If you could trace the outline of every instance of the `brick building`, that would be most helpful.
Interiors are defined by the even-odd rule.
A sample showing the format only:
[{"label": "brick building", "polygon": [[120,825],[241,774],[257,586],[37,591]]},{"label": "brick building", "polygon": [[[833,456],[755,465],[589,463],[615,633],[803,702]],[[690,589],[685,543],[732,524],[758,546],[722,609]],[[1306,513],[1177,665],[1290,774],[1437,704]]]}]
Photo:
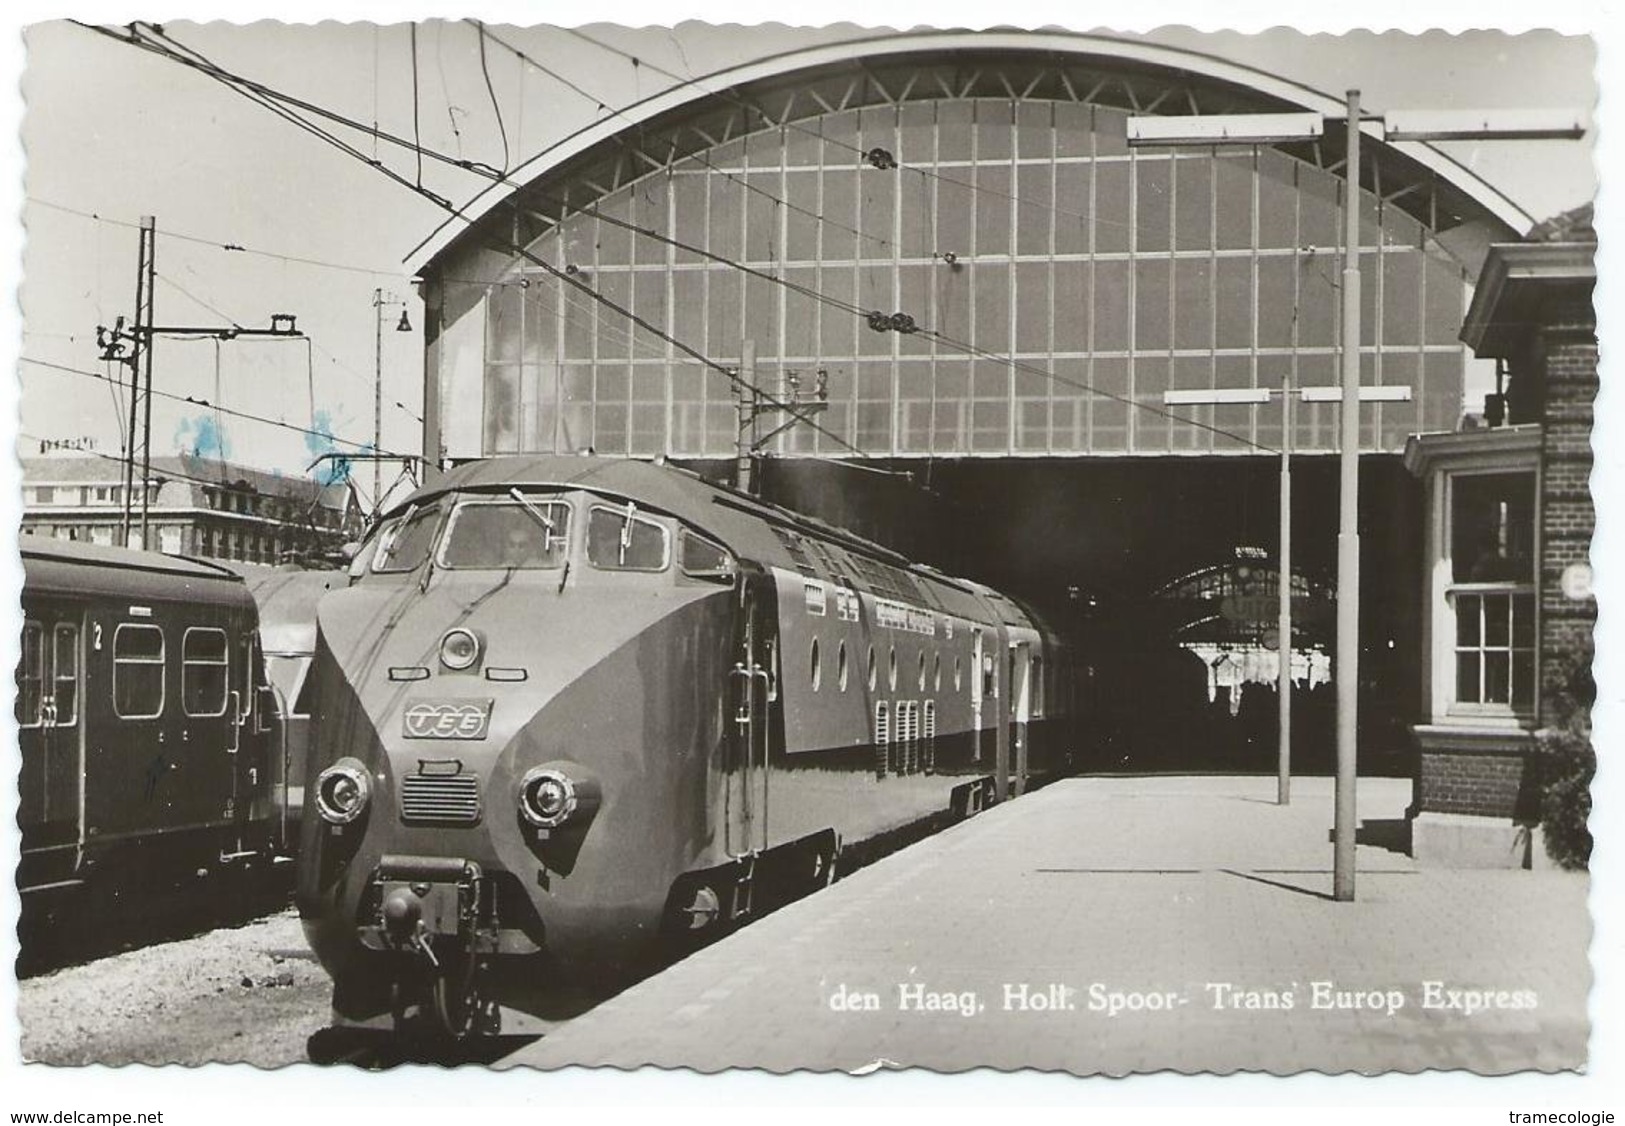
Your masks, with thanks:
[{"label": "brick building", "polygon": [[[309,479],[290,477],[191,455],[152,458],[149,503],[149,547],[164,553],[269,564],[314,558],[332,553],[359,532],[359,521],[347,488],[340,483],[324,487]],[[123,510],[123,461],[90,452],[65,450],[23,459],[23,498],[21,533],[103,544],[118,543]]]},{"label": "brick building", "polygon": [[1503,383],[1486,405],[1484,426],[1411,438],[1405,464],[1423,481],[1428,501],[1422,719],[1413,729],[1420,760],[1411,824],[1414,855],[1462,866],[1542,864],[1535,804],[1534,731],[1555,722],[1565,697],[1587,697],[1592,629],[1596,616],[1588,556],[1595,515],[1589,488],[1593,402],[1598,386],[1596,322],[1592,301],[1596,239],[1589,205],[1535,227],[1523,242],[1491,246],[1460,336],[1480,358],[1495,358]]}]

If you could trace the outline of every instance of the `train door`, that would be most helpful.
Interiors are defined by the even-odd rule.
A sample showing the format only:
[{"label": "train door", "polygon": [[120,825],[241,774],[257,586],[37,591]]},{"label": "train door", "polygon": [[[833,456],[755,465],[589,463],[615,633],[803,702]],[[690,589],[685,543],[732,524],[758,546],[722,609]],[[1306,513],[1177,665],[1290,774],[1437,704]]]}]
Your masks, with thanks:
[{"label": "train door", "polygon": [[973,760],[979,763],[982,759],[983,749],[982,725],[984,680],[981,671],[984,658],[984,644],[981,628],[973,629],[971,668],[970,672],[971,708],[972,715],[971,728],[973,747]]},{"label": "train door", "polygon": [[40,601],[28,605],[22,639],[16,712],[21,758],[18,819],[22,835],[18,886],[25,890],[36,890],[76,878],[81,835],[84,672],[81,611],[72,605]]},{"label": "train door", "polygon": [[1009,734],[1013,764],[1013,793],[1018,796],[1025,791],[1029,768],[1028,760],[1029,750],[1029,725],[1031,701],[1031,646],[1025,642],[1010,644],[1007,681],[1009,702]]},{"label": "train door", "polygon": [[107,685],[111,707],[106,724],[98,725],[86,749],[86,832],[92,837],[112,837],[217,824],[234,816],[234,769],[230,755],[237,733],[228,716],[230,652],[225,629],[196,618],[164,614],[149,606],[131,606],[126,619],[92,622],[90,659],[95,682]]},{"label": "train door", "polygon": [[232,812],[238,833],[237,850],[246,854],[256,853],[263,843],[261,830],[273,819],[271,780],[273,769],[269,752],[273,741],[256,714],[261,701],[258,689],[260,658],[252,620],[233,619],[228,625],[230,659],[226,671],[228,706],[224,719],[230,724],[228,754],[232,755]]},{"label": "train door", "polygon": [[775,600],[767,583],[747,577],[741,584],[739,630],[735,664],[731,670],[732,750],[728,779],[725,845],[730,856],[743,857],[766,849],[768,842],[768,760],[771,697],[775,691],[770,610]]}]

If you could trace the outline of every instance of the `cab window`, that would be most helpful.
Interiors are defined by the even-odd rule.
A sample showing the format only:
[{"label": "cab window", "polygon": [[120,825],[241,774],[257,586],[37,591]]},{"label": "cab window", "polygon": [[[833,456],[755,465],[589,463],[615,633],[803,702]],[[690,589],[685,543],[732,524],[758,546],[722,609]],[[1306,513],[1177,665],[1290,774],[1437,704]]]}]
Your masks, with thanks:
[{"label": "cab window", "polygon": [[626,507],[593,506],[589,514],[588,537],[588,558],[593,567],[610,570],[660,571],[668,564],[668,533],[666,528],[653,520],[637,514],[635,505],[629,503]]},{"label": "cab window", "polygon": [[563,566],[568,552],[570,507],[563,502],[526,499],[463,500],[452,510],[440,551],[440,565],[447,568],[551,569]]},{"label": "cab window", "polygon": [[377,573],[407,572],[415,569],[427,559],[433,545],[439,522],[440,512],[438,505],[410,509],[405,515],[385,527],[381,534],[372,562],[372,570]]},{"label": "cab window", "polygon": [[163,713],[165,681],[165,637],[158,626],[124,623],[115,630],[113,649],[113,697],[115,712],[120,718],[133,719],[155,718]]},{"label": "cab window", "polygon": [[679,531],[679,566],[685,576],[731,583],[736,573],[736,567],[733,557],[725,548],[684,528]]}]

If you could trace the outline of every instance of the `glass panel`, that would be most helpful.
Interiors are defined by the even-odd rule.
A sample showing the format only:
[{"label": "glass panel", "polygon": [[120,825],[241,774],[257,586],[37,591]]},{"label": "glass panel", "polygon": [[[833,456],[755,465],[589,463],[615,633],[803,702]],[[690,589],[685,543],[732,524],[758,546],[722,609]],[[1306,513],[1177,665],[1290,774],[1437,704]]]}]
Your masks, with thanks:
[{"label": "glass panel", "polygon": [[1211,289],[1211,259],[1179,259],[1174,264],[1175,303],[1174,308],[1174,347],[1181,349],[1211,349],[1213,345],[1213,305]]},{"label": "glass panel", "polygon": [[1217,206],[1217,244],[1220,249],[1244,249],[1253,245],[1252,217],[1254,180],[1251,157],[1222,156],[1213,161]]},{"label": "glass panel", "polygon": [[975,103],[977,155],[979,161],[1006,160],[1012,155],[1013,109],[1011,102],[984,100]]},{"label": "glass panel", "polygon": [[820,224],[817,218],[818,173],[814,171],[790,171],[786,177],[786,201],[793,206],[786,207],[787,242],[786,255],[790,260],[810,261],[817,257],[818,240]]},{"label": "glass panel", "polygon": [[1535,645],[1534,628],[1534,597],[1530,594],[1513,595],[1512,602],[1513,619],[1512,630],[1512,645],[1516,648],[1531,648]]},{"label": "glass panel", "polygon": [[[668,230],[668,181],[662,174],[644,179],[634,190],[634,221],[640,226],[664,233]],[[633,242],[634,261],[640,264],[660,264],[666,262],[670,247],[665,241],[639,236]]]},{"label": "glass panel", "polygon": [[1461,647],[1477,647],[1480,643],[1481,635],[1481,621],[1480,598],[1474,595],[1458,594],[1455,599],[1455,606],[1457,623],[1456,630],[1456,646]]},{"label": "glass panel", "polygon": [[1135,200],[1136,212],[1136,249],[1140,252],[1154,253],[1170,249],[1171,242],[1172,204],[1171,161],[1159,157],[1145,156],[1136,160],[1137,195]]},{"label": "glass panel", "polygon": [[[976,300],[974,344],[979,348],[1003,353],[1010,349],[1009,268],[1003,265],[980,264],[972,268]],[[955,332],[947,331],[945,335],[954,336]]]},{"label": "glass panel", "polygon": [[1426,344],[1457,344],[1463,316],[1464,287],[1461,267],[1454,262],[1428,253],[1425,257],[1424,277]]},{"label": "glass panel", "polygon": [[683,528],[679,535],[679,549],[680,567],[683,573],[691,577],[725,580],[731,582],[735,571],[734,559],[724,548]]},{"label": "glass panel", "polygon": [[1457,474],[1451,478],[1451,551],[1453,579],[1458,582],[1530,582],[1534,581],[1533,559],[1534,520],[1534,473],[1528,472],[1482,474]]},{"label": "glass panel", "polygon": [[1206,157],[1179,159],[1175,164],[1176,198],[1175,232],[1177,248],[1181,250],[1198,250],[1210,248],[1213,244],[1212,219],[1212,178],[1211,161]]},{"label": "glass panel", "polygon": [[395,521],[384,530],[372,567],[373,571],[381,573],[412,571],[427,558],[435,537],[441,510],[436,505],[415,510],[403,519]]},{"label": "glass panel", "polygon": [[77,710],[78,666],[78,626],[58,624],[54,632],[53,669],[53,699],[55,706],[54,723],[59,726],[71,726],[76,722]]},{"label": "glass panel", "polygon": [[661,524],[636,516],[631,505],[624,509],[594,506],[590,512],[588,531],[588,558],[593,566],[601,569],[655,571],[663,570],[667,561],[667,531]]},{"label": "glass panel", "polygon": [[975,172],[976,194],[975,218],[976,224],[974,253],[978,255],[1008,254],[1011,247],[1010,229],[1012,204],[1011,175],[1008,165],[980,165]]},{"label": "glass panel", "polygon": [[1524,711],[1532,708],[1534,688],[1534,654],[1527,652],[1515,652],[1513,656],[1512,706]]},{"label": "glass panel", "polygon": [[30,727],[39,725],[44,687],[44,652],[42,627],[37,623],[26,623],[22,635],[21,657],[17,673],[18,693],[15,718],[20,726]]},{"label": "glass panel", "polygon": [[1295,161],[1273,149],[1260,149],[1258,182],[1259,198],[1259,245],[1268,248],[1296,248],[1299,244],[1297,232],[1297,193],[1294,174]]},{"label": "glass panel", "polygon": [[1095,352],[1122,351],[1128,349],[1129,301],[1129,263],[1121,260],[1100,261],[1095,264],[1094,295]]},{"label": "glass panel", "polygon": [[1017,324],[1015,349],[1021,353],[1047,352],[1049,348],[1050,315],[1049,266],[1045,263],[1021,263],[1016,268],[1017,291],[1016,296]]},{"label": "glass panel", "polygon": [[1505,595],[1490,595],[1483,598],[1484,616],[1484,644],[1486,648],[1493,647],[1504,648],[1508,646],[1510,641],[1510,604],[1509,597]]},{"label": "glass panel", "polygon": [[1090,234],[1094,221],[1091,211],[1090,194],[1093,171],[1088,164],[1059,165],[1055,170],[1055,251],[1059,254],[1086,253],[1090,247]]},{"label": "glass panel", "polygon": [[164,637],[161,629],[154,626],[121,624],[115,631],[114,649],[113,692],[115,712],[122,718],[153,718],[161,714],[163,707],[164,683]]},{"label": "glass panel", "polygon": [[1170,260],[1160,259],[1139,259],[1136,264],[1135,337],[1134,348],[1139,351],[1168,349],[1170,343],[1169,288]]},{"label": "glass panel", "polygon": [[1083,261],[1056,262],[1054,269],[1054,348],[1061,352],[1080,352],[1087,349],[1091,311],[1088,286],[1089,264]]},{"label": "glass panel", "polygon": [[528,506],[509,500],[499,501],[463,501],[453,509],[440,555],[440,563],[449,569],[476,568],[544,569],[562,566],[568,547],[570,506],[559,502],[531,501]]},{"label": "glass panel", "polygon": [[1457,666],[1457,682],[1456,699],[1463,703],[1475,703],[1482,702],[1482,696],[1480,680],[1480,657],[1476,652],[1458,653]]},{"label": "glass panel", "polygon": [[188,629],[183,638],[182,697],[184,712],[190,716],[217,716],[223,714],[226,706],[228,673],[225,633],[212,629]]},{"label": "glass panel", "polygon": [[1506,651],[1491,651],[1483,653],[1484,669],[1484,697],[1482,702],[1505,704],[1510,703],[1510,656]]},{"label": "glass panel", "polygon": [[1129,250],[1133,219],[1130,208],[1129,167],[1125,161],[1095,164],[1096,195],[1094,213],[1094,229],[1095,249],[1100,253],[1123,252]]},{"label": "glass panel", "polygon": [[1222,258],[1217,261],[1216,299],[1217,303],[1217,347],[1224,349],[1251,348],[1254,321],[1252,294],[1252,260],[1248,258]]},{"label": "glass panel", "polygon": [[1295,305],[1294,279],[1295,265],[1293,259],[1281,257],[1265,257],[1258,260],[1258,347],[1263,348],[1287,348],[1291,346]]},{"label": "glass panel", "polygon": [[1421,255],[1413,252],[1391,251],[1383,256],[1383,335],[1386,345],[1421,343],[1420,279],[1421,275]]}]

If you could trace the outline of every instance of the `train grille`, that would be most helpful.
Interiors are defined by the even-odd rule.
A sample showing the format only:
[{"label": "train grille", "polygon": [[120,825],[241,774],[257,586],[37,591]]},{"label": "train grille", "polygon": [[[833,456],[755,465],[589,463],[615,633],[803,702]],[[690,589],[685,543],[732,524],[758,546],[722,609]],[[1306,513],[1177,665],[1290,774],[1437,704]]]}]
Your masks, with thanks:
[{"label": "train grille", "polygon": [[471,823],[480,820],[481,806],[478,778],[473,774],[439,775],[411,774],[403,778],[401,789],[401,812],[403,820],[448,823]]}]

